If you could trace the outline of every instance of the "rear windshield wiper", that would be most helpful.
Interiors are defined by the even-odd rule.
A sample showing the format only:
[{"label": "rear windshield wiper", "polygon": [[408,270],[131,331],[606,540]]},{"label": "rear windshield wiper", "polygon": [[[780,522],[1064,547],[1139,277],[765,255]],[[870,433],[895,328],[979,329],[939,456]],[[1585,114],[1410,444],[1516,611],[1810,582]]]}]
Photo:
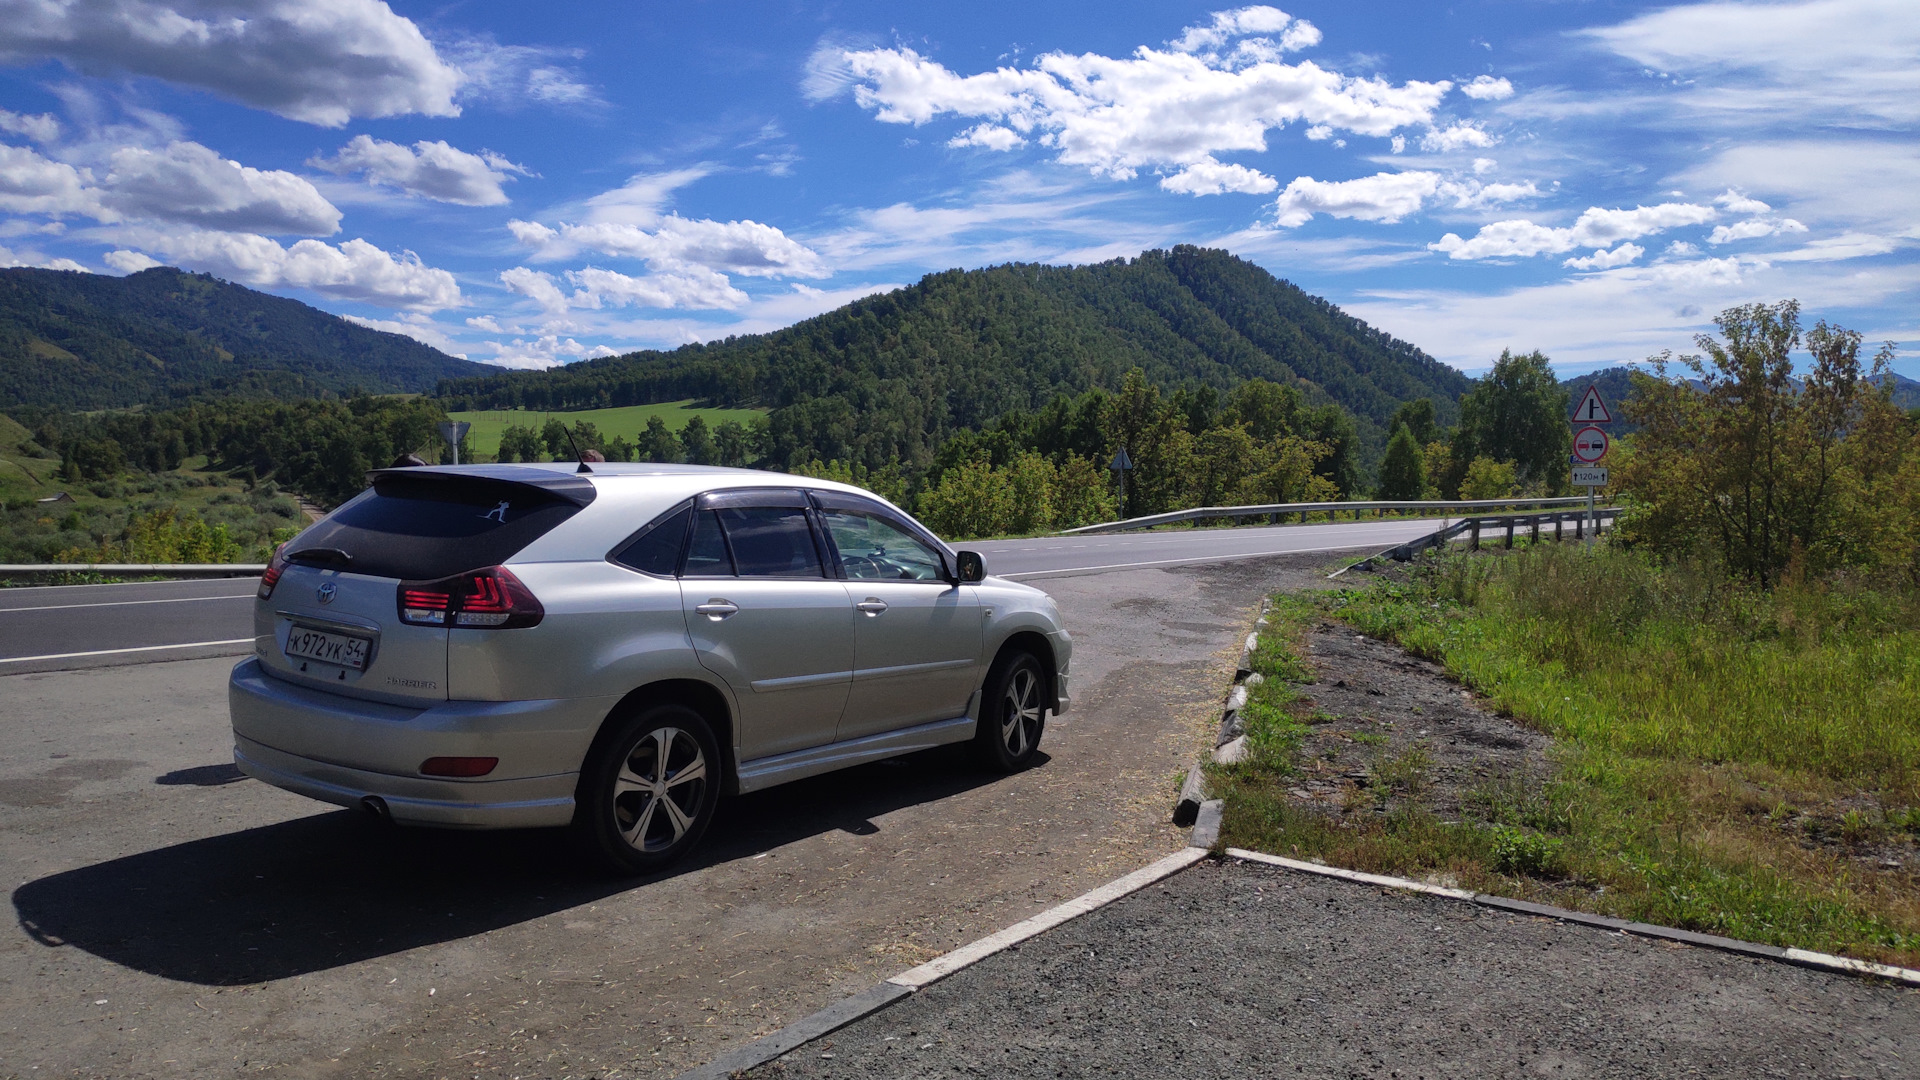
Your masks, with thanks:
[{"label": "rear windshield wiper", "polygon": [[291,562],[326,564],[348,567],[353,563],[353,555],[341,549],[329,547],[311,547],[288,553],[286,558]]}]

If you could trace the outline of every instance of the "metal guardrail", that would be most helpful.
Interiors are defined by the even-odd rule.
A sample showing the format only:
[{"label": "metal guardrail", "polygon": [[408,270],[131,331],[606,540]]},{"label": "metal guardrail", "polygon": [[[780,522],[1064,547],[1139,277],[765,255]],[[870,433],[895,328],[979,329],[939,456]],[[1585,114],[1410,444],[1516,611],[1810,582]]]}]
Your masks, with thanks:
[{"label": "metal guardrail", "polygon": [[1213,518],[1239,518],[1271,515],[1276,525],[1285,514],[1299,513],[1303,523],[1310,513],[1335,513],[1352,510],[1357,521],[1361,512],[1369,510],[1434,511],[1585,505],[1587,495],[1549,498],[1470,500],[1359,501],[1274,504],[1227,507],[1202,507],[1085,526],[1062,531],[1059,535],[1089,534],[1149,528],[1158,525]]},{"label": "metal guardrail", "polygon": [[1595,507],[1590,518],[1584,507],[1577,511],[1556,511],[1551,513],[1492,515],[1467,518],[1434,532],[1383,551],[1335,572],[1334,577],[1354,569],[1370,568],[1384,558],[1405,563],[1425,549],[1443,546],[1466,533],[1470,550],[1479,550],[1484,532],[1501,534],[1501,545],[1511,550],[1522,530],[1534,543],[1546,538],[1547,526],[1552,526],[1552,540],[1586,539],[1587,524],[1591,519],[1593,535],[1597,537],[1605,525],[1614,521],[1622,511],[1620,507]]},{"label": "metal guardrail", "polygon": [[0,564],[0,578],[15,576],[47,576],[70,573],[94,573],[106,575],[179,578],[238,577],[260,576],[266,568],[266,564],[133,564],[72,563],[68,564]]}]

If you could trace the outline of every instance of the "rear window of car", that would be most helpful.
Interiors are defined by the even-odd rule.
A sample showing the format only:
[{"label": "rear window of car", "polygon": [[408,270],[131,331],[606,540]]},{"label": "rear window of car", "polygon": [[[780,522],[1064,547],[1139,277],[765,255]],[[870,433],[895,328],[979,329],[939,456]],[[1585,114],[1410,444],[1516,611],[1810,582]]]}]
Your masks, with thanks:
[{"label": "rear window of car", "polygon": [[352,562],[339,568],[351,573],[405,579],[432,579],[504,562],[578,512],[578,505],[523,484],[473,479],[382,477],[372,491],[352,501],[296,538],[286,550],[297,561],[304,550],[333,549],[347,553]]}]

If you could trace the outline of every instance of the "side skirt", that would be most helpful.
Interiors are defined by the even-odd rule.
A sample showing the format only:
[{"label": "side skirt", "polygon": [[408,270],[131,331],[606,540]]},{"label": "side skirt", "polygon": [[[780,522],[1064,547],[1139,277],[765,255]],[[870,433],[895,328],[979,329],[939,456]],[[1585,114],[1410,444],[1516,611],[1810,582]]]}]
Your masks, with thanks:
[{"label": "side skirt", "polygon": [[738,790],[742,794],[856,765],[891,758],[942,745],[967,741],[974,736],[977,721],[969,715],[740,763],[738,769]]}]

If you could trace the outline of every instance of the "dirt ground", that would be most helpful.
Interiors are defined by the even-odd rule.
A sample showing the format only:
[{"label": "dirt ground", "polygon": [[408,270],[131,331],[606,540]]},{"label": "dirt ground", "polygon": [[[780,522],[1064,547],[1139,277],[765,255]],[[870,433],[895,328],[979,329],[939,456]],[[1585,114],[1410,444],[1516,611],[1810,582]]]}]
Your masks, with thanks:
[{"label": "dirt ground", "polygon": [[1289,793],[1298,800],[1330,813],[1385,813],[1398,801],[1415,800],[1445,820],[1456,820],[1465,797],[1495,781],[1534,783],[1548,776],[1551,739],[1485,707],[1475,696],[1447,678],[1439,666],[1408,654],[1395,645],[1370,638],[1332,621],[1317,620],[1304,637],[1305,655],[1319,679],[1302,690],[1315,710],[1302,746],[1303,777]]}]

